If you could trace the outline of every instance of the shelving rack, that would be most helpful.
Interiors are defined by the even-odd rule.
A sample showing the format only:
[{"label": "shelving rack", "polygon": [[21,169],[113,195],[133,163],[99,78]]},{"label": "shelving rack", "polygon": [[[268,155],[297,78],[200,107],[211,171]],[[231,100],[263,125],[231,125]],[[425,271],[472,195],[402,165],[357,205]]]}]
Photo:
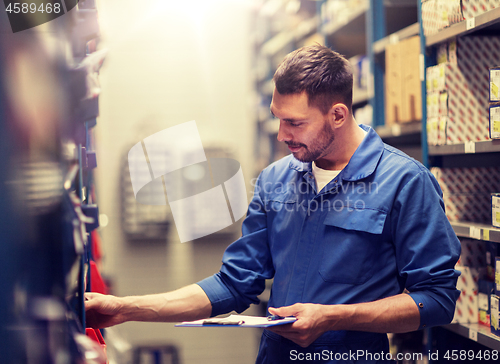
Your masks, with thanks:
[{"label": "shelving rack", "polygon": [[95,0],[82,0],[64,9],[64,14],[56,19],[13,34],[5,11],[0,14],[0,143],[2,154],[0,165],[0,285],[2,296],[0,303],[0,361],[7,363],[81,363],[85,357],[84,341],[90,340],[85,334],[84,292],[90,289],[91,275],[89,269],[95,235],[89,234],[99,226],[92,170],[96,165],[92,128],[96,125],[98,113],[98,100],[95,85],[89,86],[102,62],[101,53],[95,52],[99,30]]},{"label": "shelving rack", "polygon": [[[361,7],[352,12],[350,16],[337,23],[326,23],[322,21],[321,8],[326,1],[317,1],[316,11],[307,13],[304,19],[311,24],[317,23],[316,39],[322,39],[326,45],[348,57],[365,54],[369,57],[370,71],[367,91],[353,94],[354,108],[369,103],[373,106],[373,126],[385,142],[396,146],[422,162],[428,167],[437,165],[454,166],[500,165],[494,158],[500,151],[500,140],[494,140],[451,145],[427,146],[426,78],[425,68],[436,64],[434,46],[456,37],[471,35],[500,34],[500,7],[444,29],[438,33],[424,37],[421,4],[420,0],[397,1],[369,0],[366,7]],[[385,50],[387,46],[416,35],[420,35],[421,42],[420,69],[420,78],[422,82],[422,120],[414,123],[386,126],[384,120],[384,94]],[[258,138],[261,142],[256,145],[256,155],[263,156],[257,170],[281,156],[278,143],[273,141],[278,131],[278,123],[269,116],[268,109],[273,86],[271,79],[273,68],[270,63],[265,76],[257,81],[259,95],[258,112]],[[445,327],[449,330],[493,349],[500,349],[500,338],[490,334],[489,329],[475,324],[466,325],[454,324]],[[487,225],[461,222],[451,222],[457,236],[500,243],[500,230]],[[310,32],[297,37],[297,33],[290,33],[286,38],[286,45],[280,50],[283,55],[302,45],[311,34]],[[260,47],[256,42],[255,53],[259,55]],[[275,47],[274,54],[280,54]],[[303,5],[309,1],[299,1]]]},{"label": "shelving rack", "polygon": [[[494,140],[475,142],[473,141],[459,144],[432,146],[427,146],[426,123],[426,110],[425,103],[423,103],[422,137],[423,157],[428,166],[458,166],[469,167],[490,165],[495,166],[499,165],[493,156],[500,151],[500,141]],[[421,52],[425,68],[436,64],[434,47],[457,37],[473,35],[499,35],[500,23],[500,8],[496,8],[475,17],[450,26],[432,35],[424,36],[421,26]],[[455,324],[443,326],[447,330],[478,343],[489,349],[500,350],[500,337],[491,334],[490,328],[477,324]],[[452,221],[451,224],[457,236],[479,240],[500,243],[500,229],[485,224],[457,221]],[[422,71],[422,96],[425,101],[426,74]],[[422,25],[422,13],[419,5],[419,20]]]}]

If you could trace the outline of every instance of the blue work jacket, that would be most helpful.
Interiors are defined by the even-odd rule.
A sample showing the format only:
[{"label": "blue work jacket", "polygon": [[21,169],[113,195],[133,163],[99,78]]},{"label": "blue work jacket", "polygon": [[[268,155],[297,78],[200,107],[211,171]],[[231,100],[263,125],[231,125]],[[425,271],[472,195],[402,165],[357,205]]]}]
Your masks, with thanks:
[{"label": "blue work jacket", "polygon": [[[406,289],[420,310],[420,328],[450,323],[453,317],[456,299],[460,296],[455,284],[460,273],[453,268],[460,254],[460,243],[445,215],[441,189],[432,174],[423,165],[396,149],[385,144],[371,127],[361,126],[368,133],[345,168],[318,193],[310,164],[299,162],[290,155],[272,164],[262,171],[255,184],[254,194],[242,227],[242,237],[228,247],[224,255],[220,272],[198,283],[206,293],[212,304],[212,316],[232,311],[243,312],[251,303],[258,303],[258,295],[265,289],[265,280],[273,278],[269,307],[289,306],[295,303],[348,304],[373,301],[401,293]],[[331,344],[339,351],[346,350],[346,342],[353,343],[348,350],[360,348],[360,342],[368,343],[369,350],[387,350],[386,334],[336,331],[325,333],[314,345]],[[264,331],[258,362],[273,363],[278,359],[268,356],[279,351],[303,350],[275,334]]]}]

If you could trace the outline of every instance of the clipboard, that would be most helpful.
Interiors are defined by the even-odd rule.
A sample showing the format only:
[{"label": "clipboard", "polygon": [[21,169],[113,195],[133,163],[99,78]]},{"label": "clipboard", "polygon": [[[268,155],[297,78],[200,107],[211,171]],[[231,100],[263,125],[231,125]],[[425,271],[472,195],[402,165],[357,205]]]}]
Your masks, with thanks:
[{"label": "clipboard", "polygon": [[201,319],[203,320],[189,321],[183,322],[174,326],[177,327],[236,327],[259,328],[263,328],[293,323],[298,319],[295,317],[278,317],[274,316],[268,317],[263,317],[240,315],[234,314],[227,317],[221,318]]}]

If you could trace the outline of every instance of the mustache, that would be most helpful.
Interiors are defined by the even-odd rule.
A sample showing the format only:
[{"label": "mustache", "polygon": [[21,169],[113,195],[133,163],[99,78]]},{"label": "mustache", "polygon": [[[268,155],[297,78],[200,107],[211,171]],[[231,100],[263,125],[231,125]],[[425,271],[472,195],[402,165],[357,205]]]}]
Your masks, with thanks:
[{"label": "mustache", "polygon": [[306,148],[307,147],[306,145],[301,143],[285,142],[285,144],[287,144],[289,146],[297,148],[298,147],[302,147]]}]

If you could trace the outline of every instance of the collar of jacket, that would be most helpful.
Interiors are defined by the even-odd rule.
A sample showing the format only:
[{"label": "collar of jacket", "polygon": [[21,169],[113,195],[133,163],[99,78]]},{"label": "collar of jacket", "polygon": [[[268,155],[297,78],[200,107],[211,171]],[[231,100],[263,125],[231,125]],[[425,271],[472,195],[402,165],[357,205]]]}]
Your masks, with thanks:
[{"label": "collar of jacket", "polygon": [[[355,181],[360,180],[369,176],[374,172],[384,149],[384,143],[372,127],[360,124],[360,126],[367,134],[351,158],[349,162],[339,175],[346,181]],[[303,163],[294,158],[293,157],[289,164],[289,168],[294,169],[299,172],[312,172],[312,162]]]}]

